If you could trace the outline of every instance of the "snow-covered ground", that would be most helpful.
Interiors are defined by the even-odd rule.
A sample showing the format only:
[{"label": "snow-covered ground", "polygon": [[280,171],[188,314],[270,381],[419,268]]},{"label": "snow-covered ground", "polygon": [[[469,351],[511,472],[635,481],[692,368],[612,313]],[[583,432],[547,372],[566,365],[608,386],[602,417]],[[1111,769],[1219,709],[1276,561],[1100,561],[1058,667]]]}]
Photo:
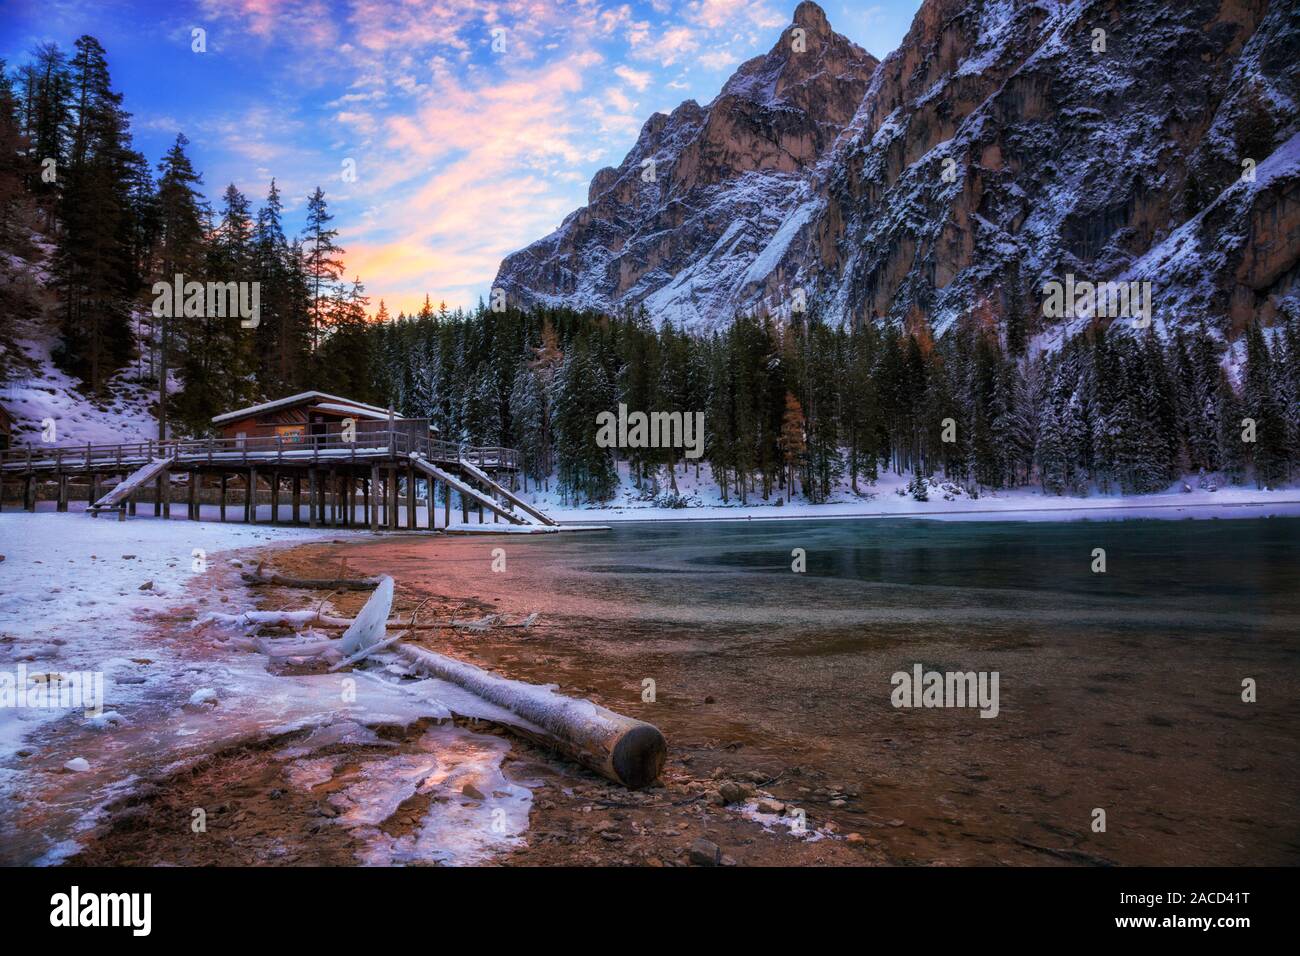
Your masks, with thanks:
[{"label": "snow-covered ground", "polygon": [[[126,522],[44,512],[0,514],[0,758],[0,863],[58,862],[76,851],[78,834],[94,825],[99,809],[136,785],[141,776],[176,767],[242,741],[307,727],[330,731],[450,717],[445,700],[455,699],[457,713],[475,706],[434,681],[383,680],[383,671],[286,676],[268,672],[266,657],[178,624],[155,632],[149,618],[198,604],[198,609],[243,609],[245,601],[233,549],[289,544],[360,533],[137,518]],[[349,807],[336,822],[364,840],[367,862],[436,859],[448,863],[476,862],[518,842],[527,825],[530,791],[502,779],[503,741],[446,724],[433,727],[411,752],[378,758],[342,797]],[[51,707],[15,693],[36,686],[37,675],[101,674],[103,699]],[[434,802],[429,817],[413,836],[396,841],[378,828],[386,813],[415,792],[456,786],[454,799]],[[302,753],[284,753],[290,775],[329,772],[310,746]],[[465,783],[490,797],[480,801],[458,797]],[[340,691],[347,677],[356,678],[351,698]]]},{"label": "snow-covered ground", "polygon": [[874,517],[904,517],[955,520],[1058,520],[1117,518],[1245,517],[1255,515],[1300,515],[1300,487],[1261,490],[1249,485],[1219,485],[1215,492],[1200,488],[1194,475],[1174,483],[1163,493],[1145,495],[1095,494],[1084,497],[1045,494],[1036,487],[984,492],[974,499],[957,486],[941,480],[922,503],[907,493],[910,476],[883,472],[874,486],[861,480],[857,495],[843,481],[827,502],[812,504],[801,498],[779,504],[779,491],[766,502],[753,493],[743,506],[734,494],[724,503],[706,465],[701,465],[697,479],[694,467],[678,470],[677,485],[684,507],[665,507],[662,500],[672,492],[666,480],[661,479],[659,501],[644,491],[638,491],[628,477],[626,463],[619,462],[620,486],[613,499],[602,504],[567,505],[555,491],[539,491],[532,486],[522,498],[561,522],[590,524],[645,520],[733,520]]},{"label": "snow-covered ground", "polygon": [[[0,389],[0,402],[14,419],[13,444],[53,441],[62,444],[131,442],[157,438],[157,422],[152,410],[157,395],[137,381],[139,369],[130,365],[108,383],[108,395],[100,401],[85,394],[76,379],[58,370],[51,356],[57,340],[57,325],[51,315],[42,315],[39,310],[14,316],[19,372]],[[48,290],[51,277],[48,267],[55,251],[53,245],[36,237],[37,260],[30,263],[11,254],[0,253],[0,280],[33,283],[37,300],[53,300]],[[171,388],[178,388],[174,377]],[[32,371],[21,371],[24,365]]]}]

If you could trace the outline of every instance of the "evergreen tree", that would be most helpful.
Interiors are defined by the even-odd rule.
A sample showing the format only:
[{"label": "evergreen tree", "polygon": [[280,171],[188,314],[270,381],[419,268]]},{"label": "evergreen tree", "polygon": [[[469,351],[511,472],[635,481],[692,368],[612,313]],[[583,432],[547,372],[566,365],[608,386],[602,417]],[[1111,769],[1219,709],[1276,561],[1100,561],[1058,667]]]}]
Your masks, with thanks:
[{"label": "evergreen tree", "polygon": [[[198,189],[202,182],[185,152],[189,140],[180,133],[159,165],[158,196],[158,231],[155,279],[170,284],[176,275],[197,279],[203,267],[206,209]],[[171,335],[177,316],[154,316],[157,323],[159,410],[159,439],[167,437],[169,376],[173,348]],[[179,314],[180,303],[174,303],[174,310]]]},{"label": "evergreen tree", "polygon": [[342,272],[341,256],[344,250],[334,243],[339,231],[328,226],[332,219],[322,189],[318,186],[308,199],[304,244],[304,263],[311,290],[311,348],[313,353],[319,348],[325,325],[324,305],[331,295],[331,286],[337,282]]}]

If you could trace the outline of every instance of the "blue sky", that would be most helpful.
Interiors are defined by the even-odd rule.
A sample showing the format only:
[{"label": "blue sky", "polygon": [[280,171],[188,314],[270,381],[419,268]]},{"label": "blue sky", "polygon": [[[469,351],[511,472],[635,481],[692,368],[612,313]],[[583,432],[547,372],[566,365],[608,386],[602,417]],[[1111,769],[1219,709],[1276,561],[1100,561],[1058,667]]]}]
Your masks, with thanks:
[{"label": "blue sky", "polygon": [[[450,306],[471,305],[486,294],[502,256],[546,234],[584,201],[594,171],[620,162],[651,112],[669,111],[687,97],[707,104],[739,63],[770,48],[791,18],[797,0],[503,0],[183,0],[134,4],[115,0],[8,0],[0,32],[0,54],[13,67],[37,41],[53,41],[68,49],[80,33],[94,34],[106,48],[115,86],[124,93],[137,146],[155,163],[179,130],[191,140],[190,153],[213,200],[232,181],[258,206],[273,175],[285,197],[290,227],[298,228],[306,195],[319,183],[335,213],[349,273],[364,280],[374,308],[383,297],[392,313],[416,308],[427,292]],[[921,0],[828,1],[822,4],[833,27],[881,58],[900,43]],[[206,52],[193,51],[195,28],[205,31]],[[351,159],[356,178],[344,175]]]}]

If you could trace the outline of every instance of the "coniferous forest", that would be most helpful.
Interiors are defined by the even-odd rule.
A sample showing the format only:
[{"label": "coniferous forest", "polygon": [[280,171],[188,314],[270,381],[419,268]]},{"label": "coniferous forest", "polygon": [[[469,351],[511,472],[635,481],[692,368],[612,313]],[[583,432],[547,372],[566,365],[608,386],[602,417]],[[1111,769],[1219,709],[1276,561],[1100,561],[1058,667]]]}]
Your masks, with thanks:
[{"label": "coniferous forest", "polygon": [[[5,251],[31,258],[41,237],[54,244],[51,281],[59,307],[58,364],[98,396],[118,374],[172,385],[158,413],[168,434],[204,435],[214,414],[311,388],[394,408],[400,414],[429,418],[452,440],[520,448],[530,481],[552,485],[569,501],[604,501],[618,485],[613,451],[596,445],[595,417],[622,402],[632,409],[705,413],[704,459],[686,462],[675,449],[623,450],[637,485],[673,503],[682,470],[704,468],[727,500],[826,499],[844,484],[863,492],[884,469],[913,474],[914,495],[926,495],[925,476],[943,476],[975,491],[1037,484],[1050,493],[1153,492],[1191,472],[1269,487],[1290,480],[1300,468],[1300,315],[1268,330],[1247,327],[1232,348],[1216,333],[1157,315],[1162,332],[1096,324],[1048,354],[1031,349],[1034,322],[981,309],[940,337],[926,327],[846,326],[813,304],[793,321],[738,314],[723,333],[693,334],[634,315],[610,316],[566,310],[450,310],[427,299],[417,314],[392,316],[382,301],[372,304],[359,277],[346,276],[339,228],[320,187],[306,198],[305,226],[297,236],[286,233],[283,196],[273,179],[258,201],[228,185],[213,206],[182,134],[154,165],[132,146],[129,114],[112,86],[105,51],[93,37],[82,36],[71,51],[43,45],[16,69],[0,64],[0,234]],[[176,275],[261,284],[261,323],[253,330],[230,318],[156,319],[150,310],[152,283]],[[21,289],[0,289],[0,341],[10,353],[15,315],[37,306]]]}]

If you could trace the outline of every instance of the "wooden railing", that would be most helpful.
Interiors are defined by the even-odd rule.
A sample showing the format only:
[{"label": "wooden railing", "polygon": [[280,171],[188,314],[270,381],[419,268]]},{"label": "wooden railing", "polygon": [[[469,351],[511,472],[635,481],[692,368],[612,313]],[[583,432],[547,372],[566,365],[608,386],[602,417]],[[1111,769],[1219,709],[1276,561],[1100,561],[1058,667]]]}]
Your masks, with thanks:
[{"label": "wooden railing", "polygon": [[348,437],[335,428],[324,433],[291,438],[280,436],[153,441],[76,446],[28,445],[0,451],[0,470],[22,472],[40,470],[74,471],[81,469],[134,468],[156,458],[169,458],[181,463],[236,464],[298,464],[347,461],[404,456],[414,452],[436,461],[464,460],[484,469],[517,468],[520,459],[517,450],[511,448],[472,446],[417,435],[398,429],[359,431]]}]

